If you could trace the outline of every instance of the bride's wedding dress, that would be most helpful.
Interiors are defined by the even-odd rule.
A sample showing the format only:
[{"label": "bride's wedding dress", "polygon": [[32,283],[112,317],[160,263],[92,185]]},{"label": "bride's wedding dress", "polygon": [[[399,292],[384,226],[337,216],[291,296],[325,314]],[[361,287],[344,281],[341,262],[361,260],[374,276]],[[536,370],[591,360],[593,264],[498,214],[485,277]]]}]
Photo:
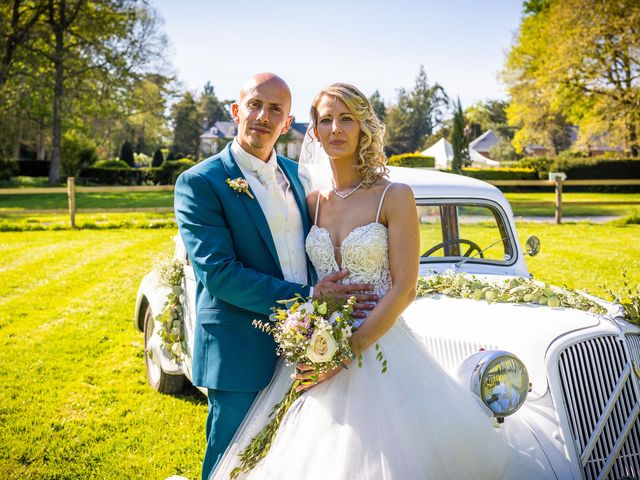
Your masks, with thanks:
[{"label": "bride's wedding dress", "polygon": [[[437,364],[400,317],[394,325],[379,341],[388,362],[388,371],[383,375],[373,347],[363,352],[363,366],[359,368],[356,361],[331,379],[312,388],[296,401],[286,416],[266,458],[252,472],[239,478],[270,480],[390,480],[455,479],[496,479],[506,469],[510,456],[507,446],[490,425],[490,420],[470,391],[460,386]],[[383,194],[375,221],[356,228],[344,240],[341,247],[342,267],[349,269],[348,283],[373,283],[376,295],[383,296],[391,286],[388,256],[388,229],[378,221]],[[237,464],[237,455],[266,423],[274,404],[280,401],[291,384],[292,368],[280,363],[271,383],[257,398],[213,476],[215,480],[228,479],[231,471]],[[340,270],[328,229],[314,225],[306,240],[306,250],[320,278]]]}]

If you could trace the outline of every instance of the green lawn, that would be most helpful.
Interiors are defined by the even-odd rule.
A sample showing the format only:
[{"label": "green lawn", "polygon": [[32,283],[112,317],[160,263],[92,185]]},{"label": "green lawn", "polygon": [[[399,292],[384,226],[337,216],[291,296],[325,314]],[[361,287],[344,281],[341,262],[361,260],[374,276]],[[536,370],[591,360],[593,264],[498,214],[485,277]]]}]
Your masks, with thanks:
[{"label": "green lawn", "polygon": [[[174,473],[197,479],[204,450],[204,425],[207,407],[204,397],[192,390],[181,396],[159,395],[147,385],[143,362],[143,336],[131,325],[137,285],[157,255],[170,254],[175,229],[149,230],[131,228],[115,230],[0,232],[0,384],[0,479],[80,478],[119,479],[162,479]],[[521,224],[520,240],[534,233],[543,241],[540,255],[527,261],[536,278],[600,293],[599,285],[621,286],[621,271],[626,265],[633,281],[640,284],[640,225],[619,226],[578,224],[556,225]]]},{"label": "green lawn", "polygon": [[[173,207],[173,191],[153,191],[151,192],[126,192],[104,193],[76,193],[76,207],[80,209],[85,208],[129,208],[152,207]],[[19,195],[0,195],[0,213],[14,209],[68,209],[68,202],[66,193],[54,194],[47,193],[45,194]]]},{"label": "green lawn", "polygon": [[143,364],[143,337],[131,324],[137,285],[156,255],[169,253],[173,231],[129,230],[112,231],[21,232],[0,234],[1,279],[0,287],[0,417],[0,479],[78,478],[123,479],[162,479],[176,472],[196,479],[204,449],[204,422],[207,404],[198,392],[176,397],[158,395],[147,386]]},{"label": "green lawn", "polygon": [[[635,211],[640,211],[640,205],[596,205],[574,206],[567,205],[563,207],[563,216],[629,215]],[[583,202],[622,201],[640,201],[640,194],[636,193],[563,193],[562,198],[564,202],[575,202],[579,201]],[[505,195],[510,202],[555,202],[555,193],[551,192],[533,192],[531,193],[506,193]],[[513,208],[515,216],[554,216],[555,206],[546,207],[528,206],[519,206]]]},{"label": "green lawn", "polygon": [[[173,191],[160,191],[158,192],[128,192],[106,193],[76,193],[76,208],[114,208],[173,207]],[[42,209],[64,209],[68,207],[66,194],[0,195],[0,216],[17,209],[37,210]],[[635,211],[640,211],[640,205],[594,206],[566,206],[563,210],[563,215],[568,216],[627,215]],[[634,193],[565,193],[563,197],[564,201],[640,201],[640,194]],[[507,193],[506,197],[511,201],[525,202],[554,202],[554,193]],[[513,208],[516,216],[554,216],[554,207],[544,207],[525,206]]]}]

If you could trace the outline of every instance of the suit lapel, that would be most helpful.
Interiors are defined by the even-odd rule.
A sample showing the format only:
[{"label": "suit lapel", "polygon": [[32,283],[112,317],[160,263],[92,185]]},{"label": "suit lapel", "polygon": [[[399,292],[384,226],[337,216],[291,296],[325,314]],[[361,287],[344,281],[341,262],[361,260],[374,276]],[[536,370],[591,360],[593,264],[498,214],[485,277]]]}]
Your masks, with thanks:
[{"label": "suit lapel", "polygon": [[[243,203],[257,230],[267,246],[279,269],[282,274],[279,260],[273,238],[263,211],[254,193],[252,191],[253,199],[244,194],[240,194],[238,199]],[[221,159],[228,177],[234,179],[240,177],[244,178],[243,174],[233,157],[230,150],[230,144],[227,145],[221,154]]]}]

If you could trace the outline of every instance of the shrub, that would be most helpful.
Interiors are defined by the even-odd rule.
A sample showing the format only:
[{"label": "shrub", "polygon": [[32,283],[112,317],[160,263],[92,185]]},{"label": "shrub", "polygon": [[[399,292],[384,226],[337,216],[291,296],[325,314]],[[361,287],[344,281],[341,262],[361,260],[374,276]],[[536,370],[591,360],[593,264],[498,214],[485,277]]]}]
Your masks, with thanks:
[{"label": "shrub", "polygon": [[0,180],[7,180],[13,176],[18,172],[18,167],[15,161],[4,157],[0,153]]},{"label": "shrub", "polygon": [[151,157],[143,153],[134,153],[134,163],[137,168],[144,167],[150,167],[152,166],[151,161],[152,161]]},{"label": "shrub", "polygon": [[195,165],[195,162],[187,158],[183,158],[179,160],[168,160],[163,163],[159,169],[158,167],[155,177],[156,183],[163,184],[174,184],[178,177],[182,172]]},{"label": "shrub", "polygon": [[124,162],[126,162],[130,167],[134,167],[134,154],[132,146],[130,142],[127,139],[121,146],[119,158]]},{"label": "shrub", "polygon": [[48,177],[49,171],[50,161],[28,160],[21,160],[16,162],[18,167],[18,175],[22,176],[35,177],[41,177],[45,176]]},{"label": "shrub", "polygon": [[158,169],[148,168],[135,169],[90,167],[82,170],[80,173],[81,178],[90,182],[107,185],[139,185],[151,183],[155,183],[155,179]]},{"label": "shrub", "polygon": [[535,170],[527,168],[486,168],[482,169],[478,168],[463,168],[462,174],[466,176],[483,180],[537,180],[538,176]]},{"label": "shrub", "polygon": [[558,158],[552,167],[567,174],[568,179],[640,179],[640,160],[636,159],[614,159],[592,158],[580,158],[562,159]]},{"label": "shrub", "polygon": [[163,153],[161,149],[157,149],[154,153],[151,165],[153,167],[160,167],[161,165],[164,161],[164,157]]},{"label": "shrub", "polygon": [[113,159],[109,160],[103,160],[97,162],[92,166],[96,168],[119,169],[130,169],[129,165],[121,160],[117,159]]},{"label": "shrub", "polygon": [[390,166],[397,166],[419,168],[433,168],[435,165],[435,157],[426,156],[415,153],[406,154],[394,155],[389,158],[387,164]]},{"label": "shrub", "polygon": [[554,159],[547,157],[541,156],[539,157],[530,157],[524,158],[518,162],[521,168],[529,168],[535,170],[537,174],[539,179],[548,179],[548,174],[554,163]]},{"label": "shrub", "polygon": [[61,164],[62,172],[68,176],[75,176],[83,168],[90,166],[98,160],[96,145],[91,141],[75,130],[68,130],[65,134],[62,141]]}]

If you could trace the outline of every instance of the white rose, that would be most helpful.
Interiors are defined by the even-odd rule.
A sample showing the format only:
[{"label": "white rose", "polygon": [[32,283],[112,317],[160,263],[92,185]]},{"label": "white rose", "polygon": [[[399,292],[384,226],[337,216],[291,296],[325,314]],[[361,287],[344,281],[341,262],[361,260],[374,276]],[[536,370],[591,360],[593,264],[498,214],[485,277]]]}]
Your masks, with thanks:
[{"label": "white rose", "polygon": [[309,360],[314,363],[321,363],[330,361],[333,357],[338,349],[338,346],[333,337],[325,331],[321,330],[316,330],[312,336],[306,351],[306,355]]}]

